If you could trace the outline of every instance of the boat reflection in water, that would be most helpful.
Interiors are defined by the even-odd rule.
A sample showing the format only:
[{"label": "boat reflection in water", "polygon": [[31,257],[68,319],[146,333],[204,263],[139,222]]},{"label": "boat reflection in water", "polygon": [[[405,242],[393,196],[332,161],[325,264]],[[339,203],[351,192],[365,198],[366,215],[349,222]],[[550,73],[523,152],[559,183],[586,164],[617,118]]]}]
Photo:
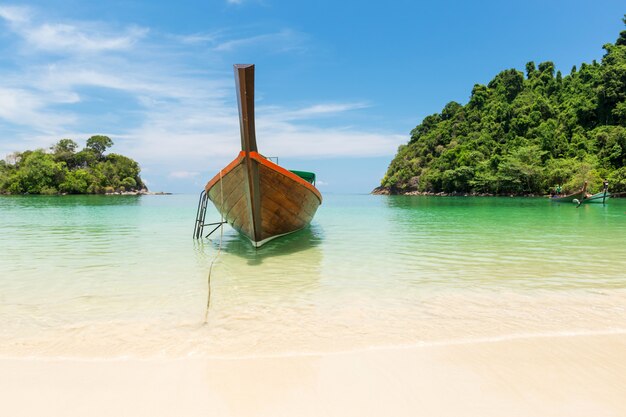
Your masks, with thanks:
[{"label": "boat reflection in water", "polygon": [[[320,250],[317,247],[322,243],[322,229],[317,225],[313,224],[308,226],[303,229],[267,243],[262,249],[258,249],[250,245],[248,238],[238,233],[224,233],[221,245],[221,249],[224,255],[228,256],[232,255],[246,260],[248,265],[259,265],[270,258],[285,257],[300,258],[306,252],[307,257]],[[213,251],[219,249],[220,244],[220,240],[219,236],[215,236],[211,242]]]}]

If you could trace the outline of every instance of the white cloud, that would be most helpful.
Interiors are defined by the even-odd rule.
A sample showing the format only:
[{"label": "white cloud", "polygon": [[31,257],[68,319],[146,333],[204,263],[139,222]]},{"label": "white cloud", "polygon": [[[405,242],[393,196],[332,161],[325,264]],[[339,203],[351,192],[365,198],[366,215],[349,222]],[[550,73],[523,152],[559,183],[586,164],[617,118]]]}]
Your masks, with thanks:
[{"label": "white cloud", "polygon": [[20,6],[0,6],[0,17],[9,22],[9,23],[18,24],[29,21],[30,16],[30,12],[29,8]]},{"label": "white cloud", "polygon": [[206,42],[212,43],[216,42],[219,38],[217,34],[205,33],[198,33],[194,34],[181,36],[173,36],[173,38],[183,43],[191,44],[204,43],[208,43]]},{"label": "white cloud", "polygon": [[222,52],[232,51],[238,49],[255,46],[265,45],[273,51],[277,51],[282,52],[303,49],[302,42],[303,35],[298,32],[288,29],[284,29],[279,32],[252,36],[243,38],[227,40],[217,44],[212,50]]},{"label": "white cloud", "polygon": [[1,6],[0,11],[0,17],[9,22],[11,29],[33,48],[45,51],[54,52],[62,51],[67,53],[96,52],[114,50],[125,50],[131,47],[148,33],[148,29],[135,26],[121,29],[117,28],[108,28],[96,22],[63,23],[35,22],[32,11],[28,7],[8,6]]},{"label": "white cloud", "polygon": [[290,121],[308,119],[319,117],[326,117],[339,115],[348,111],[361,109],[369,107],[369,105],[365,103],[323,103],[309,106],[301,109],[291,110],[286,110],[279,107],[274,107],[260,108],[260,112],[266,111],[266,117],[277,120]]},{"label": "white cloud", "polygon": [[70,113],[60,112],[56,112],[46,108],[53,104],[66,103],[70,103],[78,101],[78,95],[61,91],[51,95],[44,95],[40,94],[36,91],[30,91],[26,89],[12,88],[5,88],[0,85],[0,118],[12,123],[25,126],[29,126],[42,130],[59,131],[61,126],[75,122],[75,116]]},{"label": "white cloud", "polygon": [[187,179],[196,177],[200,174],[199,172],[183,171],[172,171],[174,172],[170,172],[169,176],[170,178],[181,179]]},{"label": "white cloud", "polygon": [[[309,127],[281,129],[270,133],[266,146],[267,152],[273,155],[288,157],[308,157],[312,158],[333,157],[356,157],[377,156],[390,154],[390,150],[395,151],[398,145],[406,141],[405,137],[401,135],[378,134],[364,131]],[[263,130],[259,129],[259,135],[263,135]]]},{"label": "white cloud", "polygon": [[95,52],[111,50],[125,50],[131,47],[147,34],[148,30],[144,28],[132,27],[125,29],[121,37],[113,34],[91,33],[84,28],[80,28],[72,25],[64,24],[42,24],[44,25],[23,28],[23,35],[26,41],[34,47],[42,50],[51,51],[65,51],[74,53],[78,51],[89,52]]}]

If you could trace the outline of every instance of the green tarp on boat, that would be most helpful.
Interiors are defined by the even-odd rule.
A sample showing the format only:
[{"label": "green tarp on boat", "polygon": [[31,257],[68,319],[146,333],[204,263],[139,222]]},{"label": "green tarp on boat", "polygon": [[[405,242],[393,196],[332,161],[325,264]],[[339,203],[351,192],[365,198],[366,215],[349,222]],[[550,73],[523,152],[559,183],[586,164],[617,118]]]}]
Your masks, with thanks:
[{"label": "green tarp on boat", "polygon": [[303,171],[293,170],[289,171],[297,175],[301,178],[314,185],[316,177],[315,173]]}]

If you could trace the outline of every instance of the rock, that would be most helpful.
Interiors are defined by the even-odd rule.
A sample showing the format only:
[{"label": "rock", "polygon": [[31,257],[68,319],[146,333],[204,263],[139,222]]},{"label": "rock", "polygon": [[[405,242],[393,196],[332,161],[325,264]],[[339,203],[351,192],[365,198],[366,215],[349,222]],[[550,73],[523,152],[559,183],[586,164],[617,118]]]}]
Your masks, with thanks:
[{"label": "rock", "polygon": [[392,194],[389,188],[380,186],[372,190],[371,194],[376,195],[390,195]]}]

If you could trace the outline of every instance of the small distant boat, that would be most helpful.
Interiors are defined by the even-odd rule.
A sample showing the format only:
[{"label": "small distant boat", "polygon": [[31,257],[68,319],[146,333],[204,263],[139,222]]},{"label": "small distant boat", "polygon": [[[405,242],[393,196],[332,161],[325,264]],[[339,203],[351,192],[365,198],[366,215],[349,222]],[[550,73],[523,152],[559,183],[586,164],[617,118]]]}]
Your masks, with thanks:
[{"label": "small distant boat", "polygon": [[581,201],[586,195],[587,182],[585,182],[581,190],[577,192],[567,195],[555,195],[551,197],[551,202],[566,203],[570,203],[576,200]]},{"label": "small distant boat", "polygon": [[254,109],[254,65],[234,65],[235,77],[237,87],[241,137],[241,151],[233,161],[215,175],[205,186],[205,193],[226,221],[236,230],[248,238],[256,248],[273,239],[300,230],[309,224],[322,201],[322,196],[315,186],[315,173],[301,171],[288,171],[262,155],[258,152],[255,134]]}]

